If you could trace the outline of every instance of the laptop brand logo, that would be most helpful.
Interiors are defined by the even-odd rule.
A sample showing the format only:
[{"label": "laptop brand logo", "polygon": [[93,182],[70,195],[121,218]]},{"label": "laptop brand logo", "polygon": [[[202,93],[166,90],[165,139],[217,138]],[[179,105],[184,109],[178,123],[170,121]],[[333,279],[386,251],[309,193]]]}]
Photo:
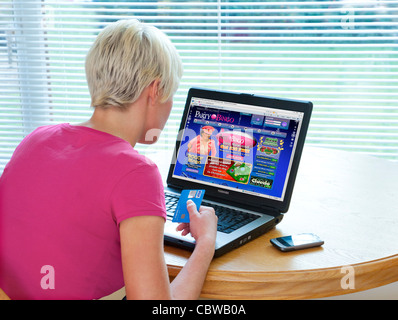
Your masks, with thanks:
[{"label": "laptop brand logo", "polygon": [[219,193],[223,193],[224,194],[229,195],[229,191],[219,189],[217,190]]}]

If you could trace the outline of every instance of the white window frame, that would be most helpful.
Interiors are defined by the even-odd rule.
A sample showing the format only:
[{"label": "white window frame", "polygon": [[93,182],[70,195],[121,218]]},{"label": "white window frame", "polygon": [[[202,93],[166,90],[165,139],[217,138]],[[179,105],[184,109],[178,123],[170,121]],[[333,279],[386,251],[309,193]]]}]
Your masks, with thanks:
[{"label": "white window frame", "polygon": [[[84,76],[84,56],[95,34],[112,19],[134,17],[155,25],[167,33],[181,54],[185,71],[180,88],[176,95],[173,112],[156,148],[172,148],[176,136],[186,93],[190,86],[198,86],[314,101],[314,111],[306,144],[359,152],[398,161],[398,25],[398,0],[287,1],[233,2],[219,0],[196,2],[185,1],[165,2],[116,2],[103,9],[100,4],[88,1],[4,0],[0,6],[0,174],[20,140],[38,126],[54,123],[83,121],[91,115],[90,102]],[[154,147],[137,147],[143,152],[150,152]],[[57,44],[57,34],[62,41]],[[75,49],[70,43],[76,43]]]}]

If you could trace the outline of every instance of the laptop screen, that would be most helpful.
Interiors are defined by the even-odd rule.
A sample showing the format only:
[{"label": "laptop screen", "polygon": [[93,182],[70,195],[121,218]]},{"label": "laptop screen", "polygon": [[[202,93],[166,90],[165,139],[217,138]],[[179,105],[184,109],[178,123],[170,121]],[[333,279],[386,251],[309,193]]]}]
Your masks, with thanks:
[{"label": "laptop screen", "polygon": [[279,201],[283,201],[295,151],[302,124],[304,113],[296,111],[278,109],[271,107],[245,104],[208,99],[192,96],[190,102],[185,119],[180,145],[172,177],[205,185],[210,185],[226,191],[231,190]]}]

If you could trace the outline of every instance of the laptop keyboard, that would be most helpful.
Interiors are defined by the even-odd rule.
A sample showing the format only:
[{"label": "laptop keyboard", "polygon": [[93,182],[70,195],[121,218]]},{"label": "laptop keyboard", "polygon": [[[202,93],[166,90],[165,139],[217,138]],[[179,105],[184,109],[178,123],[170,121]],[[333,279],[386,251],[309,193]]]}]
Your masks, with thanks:
[{"label": "laptop keyboard", "polygon": [[[213,207],[218,218],[217,230],[224,233],[230,233],[247,224],[255,220],[261,216],[231,208],[204,201],[203,200],[202,205]],[[171,221],[174,215],[179,198],[179,196],[174,194],[165,193],[166,206],[167,214],[167,219]]]}]

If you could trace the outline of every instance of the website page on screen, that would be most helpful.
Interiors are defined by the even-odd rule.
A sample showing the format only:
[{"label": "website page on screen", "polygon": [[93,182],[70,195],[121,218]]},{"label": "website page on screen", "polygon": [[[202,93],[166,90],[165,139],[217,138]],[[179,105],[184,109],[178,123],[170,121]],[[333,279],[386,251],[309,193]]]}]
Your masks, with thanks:
[{"label": "website page on screen", "polygon": [[177,159],[173,174],[174,178],[192,181],[206,185],[211,185],[222,189],[248,193],[276,200],[283,201],[286,187],[297,142],[304,114],[300,112],[220,101],[192,97],[183,131],[180,147],[177,153]]}]

